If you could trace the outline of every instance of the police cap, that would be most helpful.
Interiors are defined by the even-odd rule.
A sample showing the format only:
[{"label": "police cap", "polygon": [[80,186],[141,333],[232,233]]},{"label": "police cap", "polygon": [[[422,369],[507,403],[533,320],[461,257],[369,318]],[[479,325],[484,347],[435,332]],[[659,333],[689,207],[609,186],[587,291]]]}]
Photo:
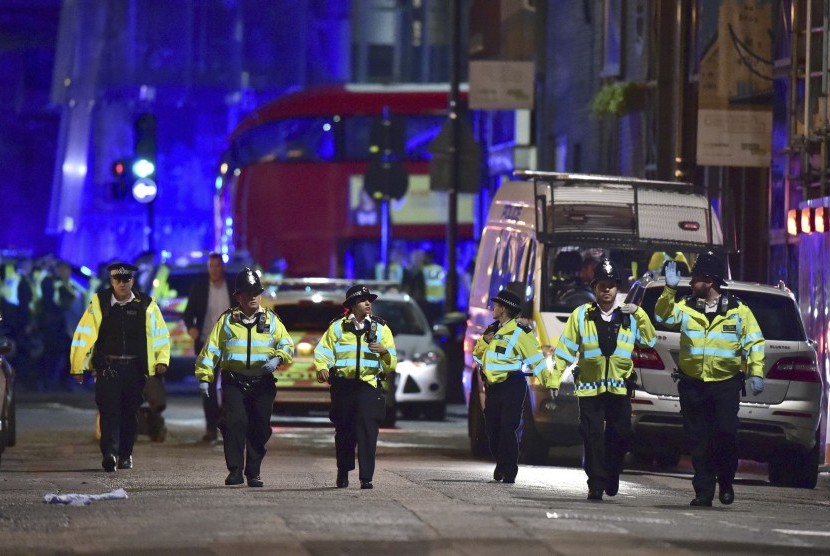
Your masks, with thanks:
[{"label": "police cap", "polygon": [[347,290],[345,299],[343,303],[343,306],[348,309],[356,302],[360,300],[366,299],[372,302],[377,299],[377,295],[370,292],[370,290],[364,285],[356,284],[358,285],[353,286]]},{"label": "police cap", "polygon": [[503,289],[495,296],[490,299],[490,303],[498,303],[506,307],[515,311],[521,311],[521,300],[518,295],[510,291]]},{"label": "police cap", "polygon": [[116,278],[120,278],[122,277],[128,279],[133,277],[134,273],[138,271],[137,267],[131,264],[120,262],[116,262],[108,265],[107,269],[111,277]]}]

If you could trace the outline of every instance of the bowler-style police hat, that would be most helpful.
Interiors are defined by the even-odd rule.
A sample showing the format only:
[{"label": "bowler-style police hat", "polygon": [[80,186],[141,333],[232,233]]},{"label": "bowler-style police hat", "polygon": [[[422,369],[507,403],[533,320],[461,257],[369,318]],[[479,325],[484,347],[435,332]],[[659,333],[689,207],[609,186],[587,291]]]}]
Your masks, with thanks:
[{"label": "bowler-style police hat", "polygon": [[348,289],[346,293],[346,297],[342,305],[347,309],[349,309],[356,302],[360,300],[366,299],[372,302],[377,299],[377,295],[370,292],[370,290],[366,286],[358,284]]},{"label": "bowler-style police hat", "polygon": [[709,276],[713,281],[721,286],[727,286],[727,283],[723,280],[724,268],[722,260],[710,251],[703,254],[699,255],[691,271],[691,276]]},{"label": "bowler-style police hat", "polygon": [[603,258],[598,264],[594,272],[594,277],[591,283],[591,288],[595,287],[598,282],[607,280],[616,282],[618,287],[622,282],[622,276],[618,268],[608,258]]},{"label": "bowler-style police hat", "polygon": [[498,294],[490,299],[490,303],[498,303],[506,307],[517,311],[521,311],[521,300],[517,294],[507,290],[500,290]]},{"label": "bowler-style police hat", "polygon": [[236,295],[242,293],[248,293],[258,295],[264,291],[258,274],[250,268],[246,267],[238,273],[235,279],[235,290],[232,295]]},{"label": "bowler-style police hat", "polygon": [[133,277],[134,273],[138,271],[137,267],[128,263],[116,262],[108,265],[107,269],[111,277],[116,278],[124,278],[128,279]]}]

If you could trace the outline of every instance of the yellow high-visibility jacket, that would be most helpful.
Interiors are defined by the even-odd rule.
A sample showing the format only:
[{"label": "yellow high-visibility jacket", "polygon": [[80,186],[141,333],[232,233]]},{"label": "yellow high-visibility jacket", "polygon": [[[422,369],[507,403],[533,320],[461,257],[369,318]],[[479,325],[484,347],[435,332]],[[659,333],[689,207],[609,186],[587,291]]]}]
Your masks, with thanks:
[{"label": "yellow high-visibility jacket", "polygon": [[554,389],[559,389],[563,373],[567,367],[577,361],[579,372],[574,374],[575,396],[595,396],[607,392],[620,395],[627,395],[626,381],[630,376],[633,370],[632,354],[635,344],[653,346],[656,340],[655,329],[648,316],[642,308],[638,308],[632,315],[621,314],[622,324],[618,332],[615,351],[608,358],[601,353],[597,328],[592,311],[600,311],[596,303],[588,303],[576,308],[570,315],[554,352],[554,367],[551,373],[543,379],[544,386]]},{"label": "yellow high-visibility jacket", "polygon": [[[224,312],[217,321],[196,360],[195,375],[201,381],[211,382],[217,369],[255,377],[263,376],[260,368],[272,358],[278,356],[282,359],[282,365],[289,365],[293,362],[294,344],[285,327],[274,312],[261,307],[254,315],[258,320],[252,325],[245,325],[242,320],[246,316],[237,306]],[[271,373],[276,377],[277,371]]]},{"label": "yellow high-visibility jacket", "polygon": [[679,366],[682,373],[690,377],[704,381],[719,381],[732,378],[742,370],[742,360],[746,359],[748,376],[764,377],[764,338],[752,311],[736,297],[726,294],[725,311],[720,310],[711,323],[704,312],[697,310],[698,299],[692,296],[675,301],[676,290],[666,286],[655,304],[655,319],[669,327],[680,329],[680,353]]},{"label": "yellow high-visibility jacket", "polygon": [[[87,309],[82,316],[73,335],[70,353],[70,374],[82,374],[87,370],[91,370],[91,361],[103,317],[101,304],[103,297],[106,304],[110,300],[111,290],[105,290],[97,295],[93,295],[92,300]],[[159,307],[152,298],[146,297],[142,294],[134,291],[135,298],[129,302],[140,306],[146,303],[145,317],[148,375],[154,375],[156,364],[170,365],[170,336]]]},{"label": "yellow high-visibility jacket", "polygon": [[371,320],[378,342],[389,351],[382,356],[369,350],[366,339],[367,327],[357,333],[348,316],[334,319],[316,347],[314,353],[314,366],[317,371],[326,369],[331,373],[335,372],[344,378],[353,379],[357,376],[362,380],[374,386],[378,384],[377,374],[381,373],[388,374],[395,371],[397,360],[396,350],[393,335],[383,319],[372,315]]},{"label": "yellow high-visibility jacket", "polygon": [[481,366],[488,384],[493,384],[505,381],[511,373],[520,372],[526,367],[537,377],[547,370],[547,364],[539,343],[531,328],[518,322],[514,317],[499,328],[490,342],[486,342],[483,335],[478,339],[473,351],[473,359]]}]

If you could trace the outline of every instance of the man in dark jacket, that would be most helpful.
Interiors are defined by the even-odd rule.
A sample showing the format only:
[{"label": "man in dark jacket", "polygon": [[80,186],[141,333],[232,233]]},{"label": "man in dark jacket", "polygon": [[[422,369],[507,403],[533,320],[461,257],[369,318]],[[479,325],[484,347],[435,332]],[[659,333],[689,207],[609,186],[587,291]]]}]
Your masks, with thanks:
[{"label": "man in dark jacket", "polygon": [[[208,257],[208,278],[201,278],[192,285],[189,293],[187,305],[184,312],[184,320],[195,347],[195,354],[199,354],[213,327],[219,317],[231,306],[232,290],[230,282],[226,280],[224,262],[221,256],[217,253],[211,253]],[[202,439],[206,442],[211,442],[217,439],[217,431],[220,412],[217,391],[217,380],[221,373],[215,373],[209,387],[210,396],[203,396],[203,405],[206,422],[206,432]]]}]

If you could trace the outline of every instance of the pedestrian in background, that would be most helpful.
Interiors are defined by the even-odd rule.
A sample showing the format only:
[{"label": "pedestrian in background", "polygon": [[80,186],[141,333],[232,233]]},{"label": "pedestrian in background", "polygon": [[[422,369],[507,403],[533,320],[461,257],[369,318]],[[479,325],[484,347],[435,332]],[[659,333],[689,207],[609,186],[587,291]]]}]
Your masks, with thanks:
[{"label": "pedestrian in background", "polygon": [[71,345],[71,373],[79,384],[83,382],[83,373],[89,369],[95,375],[95,397],[100,415],[102,466],[106,472],[133,467],[132,453],[138,429],[137,412],[142,402],[142,395],[147,376],[162,375],[167,371],[170,357],[170,343],[169,334],[158,306],[153,299],[133,289],[136,266],[124,263],[114,263],[109,266],[111,287],[97,294],[77,325]]},{"label": "pedestrian in background", "polygon": [[588,499],[602,501],[603,493],[614,497],[618,492],[624,457],[630,447],[631,435],[631,397],[636,383],[632,355],[635,344],[653,346],[656,340],[655,329],[648,316],[642,308],[630,303],[620,306],[617,302],[617,293],[624,277],[620,269],[607,259],[602,259],[594,269],[591,285],[597,302],[583,304],[572,312],[556,345],[553,370],[543,376],[543,384],[554,391],[558,391],[564,371],[578,362],[578,370],[574,370],[574,386],[579,408],[579,431],[583,441],[583,467],[588,477]]},{"label": "pedestrian in background", "polygon": [[[219,253],[209,253],[207,262],[208,276],[195,281],[191,286],[183,318],[189,334],[194,343],[194,354],[199,355],[218,318],[230,308],[233,292],[230,282],[226,279],[224,261]],[[209,395],[202,396],[206,427],[202,441],[211,442],[216,440],[220,416],[220,409],[217,391],[217,386],[221,373],[214,373],[214,377],[209,383]]]},{"label": "pedestrian in background", "polygon": [[379,425],[386,415],[386,405],[381,383],[395,370],[397,359],[394,340],[391,330],[382,319],[372,314],[372,302],[379,297],[363,285],[355,285],[348,289],[343,304],[346,314],[331,323],[315,349],[314,362],[318,383],[330,382],[331,405],[330,418],[335,427],[335,441],[337,468],[336,486],[343,489],[349,485],[348,474],[355,466],[355,448],[357,452],[361,489],[372,489]]},{"label": "pedestrian in background", "polygon": [[492,304],[492,315],[495,320],[478,340],[474,348],[473,355],[483,374],[486,386],[487,400],[484,411],[485,427],[491,452],[497,461],[493,476],[496,481],[514,484],[518,473],[519,439],[518,431],[522,421],[522,411],[527,389],[527,381],[524,374],[525,367],[538,377],[546,368],[546,362],[538,341],[530,327],[517,321],[521,313],[521,298],[511,291],[503,290],[490,300]]},{"label": "pedestrian in background", "polygon": [[727,506],[734,501],[733,483],[738,463],[737,437],[740,396],[745,387],[742,365],[745,360],[752,394],[756,396],[764,390],[764,338],[755,317],[747,305],[723,290],[727,285],[723,278],[724,268],[722,261],[709,251],[699,256],[692,269],[690,285],[692,294],[679,300],[675,299],[680,278],[676,261],[670,261],[665,268],[666,287],[655,305],[655,320],[672,328],[680,327],[680,349],[678,390],[685,434],[689,445],[694,470],[693,485],[696,495],[689,505],[707,507],[712,505],[716,482],[719,488],[719,501]]},{"label": "pedestrian in background", "polygon": [[214,325],[203,348],[197,356],[195,372],[203,396],[210,396],[210,387],[217,369],[221,371],[224,415],[224,455],[229,473],[225,480],[225,485],[239,485],[244,482],[243,473],[249,487],[263,487],[260,475],[261,463],[266,452],[266,444],[272,433],[270,421],[276,394],[276,371],[281,364],[289,365],[293,362],[294,345],[285,327],[274,312],[261,306],[261,295],[264,290],[256,272],[246,267],[236,275],[233,296],[236,306],[224,312]]}]

